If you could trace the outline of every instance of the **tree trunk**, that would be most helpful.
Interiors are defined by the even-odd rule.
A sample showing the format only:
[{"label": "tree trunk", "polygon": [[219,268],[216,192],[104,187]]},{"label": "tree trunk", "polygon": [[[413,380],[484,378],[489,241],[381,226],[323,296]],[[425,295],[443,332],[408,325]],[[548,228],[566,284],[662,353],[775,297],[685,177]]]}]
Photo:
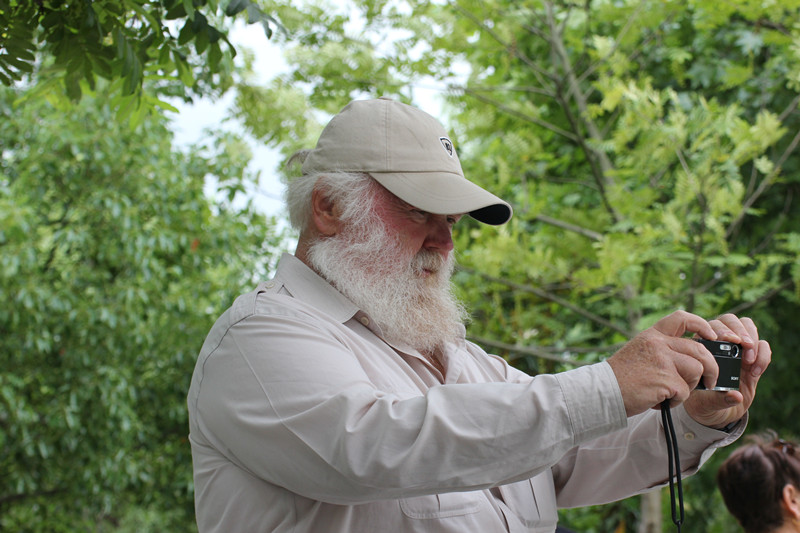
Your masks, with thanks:
[{"label": "tree trunk", "polygon": [[639,526],[638,533],[662,533],[661,491],[662,490],[658,489],[641,495],[641,518]]}]

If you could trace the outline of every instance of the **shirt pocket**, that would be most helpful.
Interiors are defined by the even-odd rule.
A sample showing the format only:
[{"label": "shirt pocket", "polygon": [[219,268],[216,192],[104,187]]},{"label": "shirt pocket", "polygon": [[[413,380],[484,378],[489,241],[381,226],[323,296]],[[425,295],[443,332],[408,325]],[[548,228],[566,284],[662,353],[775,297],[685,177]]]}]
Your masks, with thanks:
[{"label": "shirt pocket", "polygon": [[445,493],[427,496],[400,499],[400,508],[407,517],[417,519],[430,519],[449,518],[471,514],[479,512],[481,503],[480,493]]},{"label": "shirt pocket", "polygon": [[533,478],[515,483],[498,487],[506,505],[520,521],[524,526],[534,531],[544,530],[551,531],[555,528],[558,520],[556,499],[553,479],[550,471],[546,470]]}]

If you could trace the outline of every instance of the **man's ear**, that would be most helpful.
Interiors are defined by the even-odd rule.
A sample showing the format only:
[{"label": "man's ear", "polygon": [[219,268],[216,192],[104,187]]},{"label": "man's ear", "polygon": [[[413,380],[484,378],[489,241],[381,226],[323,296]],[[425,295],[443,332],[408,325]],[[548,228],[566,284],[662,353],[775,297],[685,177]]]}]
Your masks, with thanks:
[{"label": "man's ear", "polygon": [[791,517],[795,519],[800,519],[800,492],[793,484],[786,484],[783,489],[782,494],[781,505],[786,513]]},{"label": "man's ear", "polygon": [[332,236],[339,233],[341,224],[339,218],[340,211],[332,200],[322,191],[318,189],[314,189],[312,193],[311,203],[312,215],[312,220],[318,233],[325,236]]}]

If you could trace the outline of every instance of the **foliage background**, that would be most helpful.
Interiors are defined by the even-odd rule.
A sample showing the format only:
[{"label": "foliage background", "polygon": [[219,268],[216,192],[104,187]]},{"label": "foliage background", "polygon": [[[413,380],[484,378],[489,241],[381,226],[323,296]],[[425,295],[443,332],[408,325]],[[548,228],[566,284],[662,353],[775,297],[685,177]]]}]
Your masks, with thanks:
[{"label": "foliage background", "polygon": [[[467,176],[513,203],[516,217],[503,228],[488,228],[466,221],[456,235],[461,267],[454,281],[473,311],[472,338],[529,372],[551,372],[602,359],[636,332],[677,307],[710,317],[730,311],[752,316],[773,347],[775,359],[759,389],[748,432],[774,429],[787,438],[800,434],[794,414],[800,266],[800,215],[796,209],[800,94],[800,2],[597,0],[582,3],[496,0],[407,1],[353,0],[346,2],[262,1],[253,5],[283,26],[272,38],[284,49],[290,71],[261,86],[236,69],[232,55],[221,57],[227,74],[216,81],[201,73],[179,79],[198,93],[216,95],[235,86],[237,103],[234,114],[252,135],[285,154],[312,146],[324,122],[351,99],[384,95],[415,103],[422,87],[440,87],[446,100],[440,117],[449,125]],[[192,530],[191,487],[184,404],[193,357],[214,317],[254,278],[268,274],[281,241],[274,224],[233,200],[244,187],[248,154],[238,139],[226,135],[186,154],[174,149],[158,101],[175,85],[158,81],[172,71],[154,66],[143,79],[142,110],[127,124],[117,81],[103,82],[102,72],[82,81],[80,104],[67,104],[51,82],[4,90],[0,144],[0,291],[11,306],[0,312],[0,353],[6,362],[0,374],[0,528],[54,529]],[[670,530],[669,505],[664,491],[605,506],[562,512],[562,524],[582,532]],[[686,481],[687,531],[735,531],[713,484],[716,467],[729,451],[722,450],[700,474]],[[225,201],[206,197],[201,190],[206,176],[217,177],[231,194]],[[224,32],[226,4],[208,3],[205,16]],[[50,79],[45,67],[32,80]],[[202,59],[205,48],[185,51]]]}]

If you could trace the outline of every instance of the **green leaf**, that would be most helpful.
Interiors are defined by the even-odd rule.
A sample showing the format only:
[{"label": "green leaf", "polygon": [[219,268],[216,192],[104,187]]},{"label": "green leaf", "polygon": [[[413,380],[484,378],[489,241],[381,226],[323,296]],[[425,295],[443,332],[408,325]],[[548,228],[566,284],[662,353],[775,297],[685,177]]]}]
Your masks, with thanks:
[{"label": "green leaf", "polygon": [[202,31],[196,35],[195,42],[195,48],[198,55],[202,55],[208,47],[209,44],[208,33],[207,31]]},{"label": "green leaf", "polygon": [[758,34],[748,30],[740,31],[738,38],[736,40],[736,45],[740,47],[746,54],[756,54],[760,52],[764,44],[763,38]]},{"label": "green leaf", "polygon": [[234,16],[244,10],[249,6],[250,2],[249,0],[231,0],[228,4],[225,9],[225,14],[228,16]]},{"label": "green leaf", "polygon": [[[0,294],[9,304],[0,308],[0,352],[4,356],[0,377],[0,447],[0,487],[3,494],[45,494],[4,503],[0,529],[35,531],[105,530],[112,511],[119,530],[187,531],[196,528],[192,506],[190,453],[186,442],[185,377],[191,374],[196,352],[192,345],[207,332],[213,309],[253,282],[241,272],[264,272],[278,245],[275,223],[245,207],[222,204],[204,193],[205,178],[253,183],[246,158],[233,139],[210,136],[207,147],[187,151],[174,145],[164,117],[153,115],[148,109],[175,109],[144,90],[137,96],[120,97],[120,79],[101,84],[75,104],[56,108],[44,97],[33,97],[18,87],[0,89],[0,229]],[[127,521],[131,512],[147,508],[151,525]],[[189,304],[186,294],[192,285],[203,293]],[[110,94],[128,114],[118,120]]]},{"label": "green leaf", "polygon": [[179,33],[178,42],[179,45],[184,45],[190,41],[195,35],[193,24],[192,20],[188,19],[187,20],[181,29]]},{"label": "green leaf", "polygon": [[194,34],[198,35],[206,32],[207,28],[209,27],[207,18],[200,12],[196,12],[192,20],[192,30]]},{"label": "green leaf", "polygon": [[184,8],[186,15],[189,20],[193,20],[196,16],[196,11],[194,5],[194,0],[182,0],[182,4]]},{"label": "green leaf", "polygon": [[212,69],[216,69],[220,62],[222,58],[222,52],[218,42],[212,42],[208,55],[209,64]]}]

